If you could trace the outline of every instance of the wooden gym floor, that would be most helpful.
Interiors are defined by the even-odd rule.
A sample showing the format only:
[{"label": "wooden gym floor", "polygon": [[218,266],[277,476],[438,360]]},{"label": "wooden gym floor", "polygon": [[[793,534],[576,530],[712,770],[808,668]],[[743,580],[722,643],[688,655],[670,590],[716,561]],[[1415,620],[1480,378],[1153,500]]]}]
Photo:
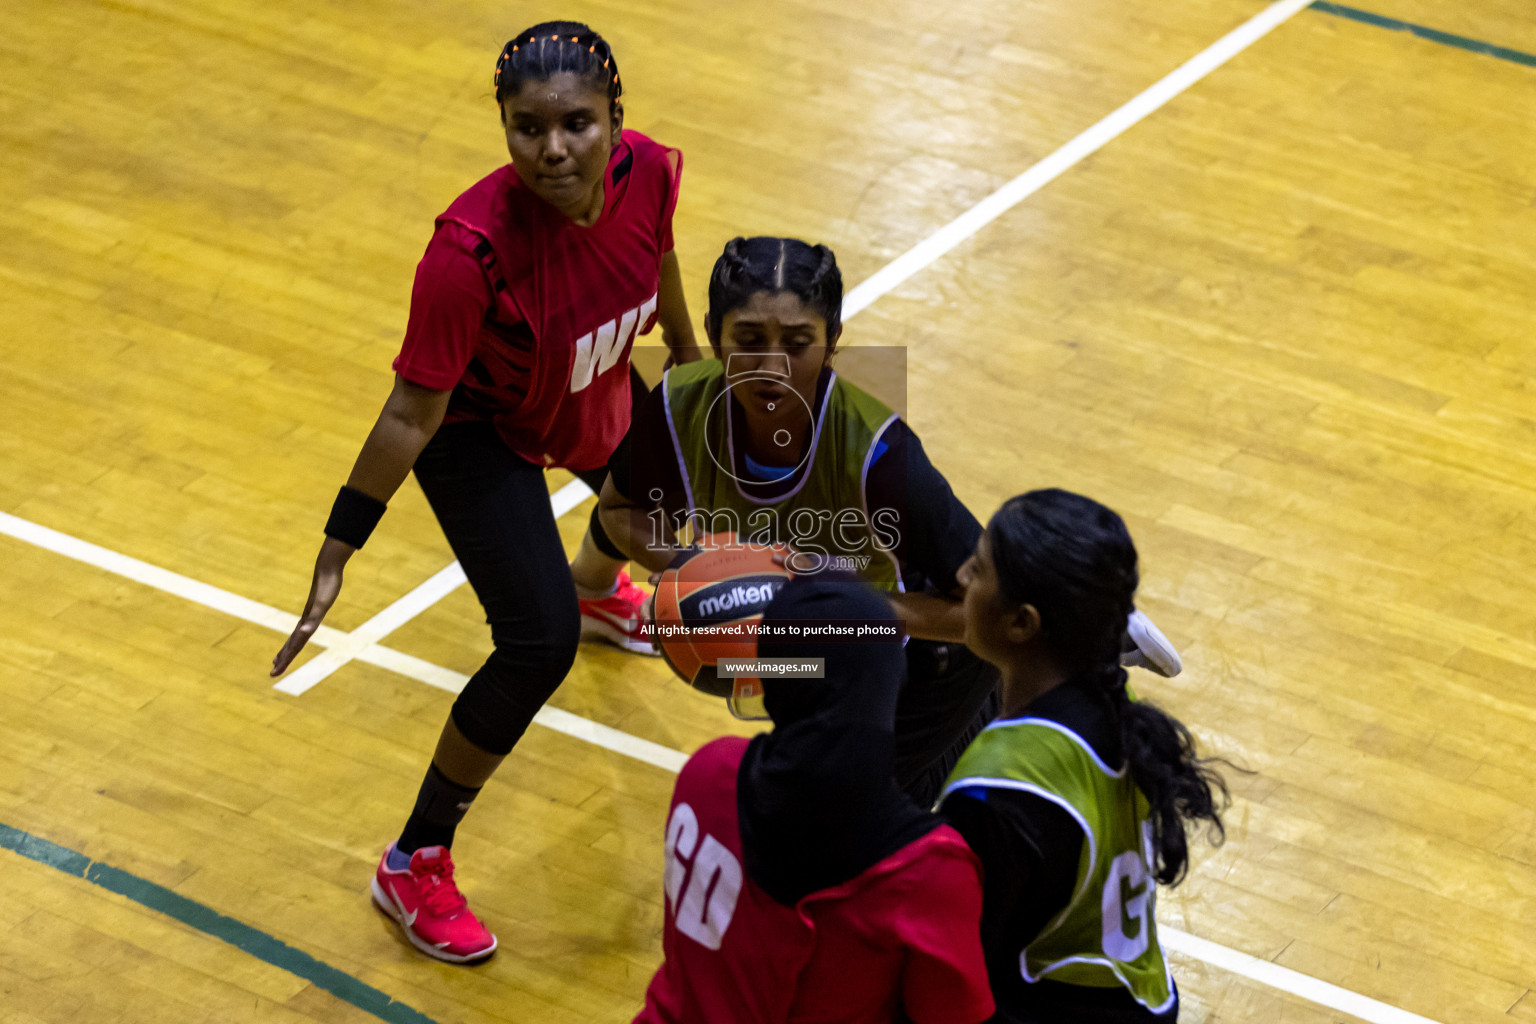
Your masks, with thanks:
[{"label": "wooden gym floor", "polygon": [[[457,969],[417,956],[367,901],[369,872],[407,810],[458,681],[489,649],[478,607],[462,586],[389,634],[361,632],[336,670],[300,697],[274,691],[264,671],[304,593],[325,512],[387,390],[414,269],[437,211],[505,158],[487,80],[501,41],[528,23],[555,15],[587,19],[616,44],[631,125],[687,152],[676,239],[696,317],[711,260],[732,234],[792,234],[833,244],[853,285],[1259,12],[1258,0],[972,0],[964,4],[573,0],[555,5],[17,0],[0,15],[0,701],[0,836],[32,856],[0,851],[0,1023],[135,1021],[628,1021],[659,958],[661,832],[675,754],[740,726],[650,662],[587,646],[544,728],[534,727],[460,831],[461,882],[503,942],[485,967]],[[1320,1024],[1354,1018],[1309,1000],[1357,992],[1360,1019],[1404,1022],[1391,1006],[1446,1024],[1536,1022],[1536,335],[1536,67],[1536,16],[1527,0],[1369,0],[1374,23],[1337,8],[1304,10],[852,319],[847,342],[908,348],[910,420],[964,499],[984,518],[1006,496],[1042,484],[1083,490],[1125,513],[1144,553],[1143,605],[1185,652],[1184,676],[1136,683],[1254,775],[1234,775],[1229,839],[1159,904],[1164,925],[1213,944],[1174,954],[1188,1021]],[[413,483],[348,576],[330,626],[354,631],[452,560]],[[179,922],[168,890],[286,946],[231,944]],[[290,969],[306,955],[347,975],[348,1003]],[[1399,21],[1505,48],[1501,54],[1394,29]],[[590,503],[561,519],[574,545]],[[129,876],[163,888],[108,892]]]}]

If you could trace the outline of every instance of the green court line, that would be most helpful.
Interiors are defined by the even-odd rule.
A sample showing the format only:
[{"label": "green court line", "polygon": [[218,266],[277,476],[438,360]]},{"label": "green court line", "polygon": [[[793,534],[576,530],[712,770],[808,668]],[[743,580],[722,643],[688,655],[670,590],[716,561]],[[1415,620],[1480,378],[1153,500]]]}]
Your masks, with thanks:
[{"label": "green court line", "polygon": [[234,946],[266,962],[287,971],[390,1024],[436,1024],[430,1017],[345,973],[269,935],[152,882],[26,832],[0,823],[0,847],[121,895]]},{"label": "green court line", "polygon": [[1309,9],[1396,31],[1405,31],[1426,40],[1536,68],[1536,56],[1477,40],[1398,20],[1348,6],[1317,0]]}]

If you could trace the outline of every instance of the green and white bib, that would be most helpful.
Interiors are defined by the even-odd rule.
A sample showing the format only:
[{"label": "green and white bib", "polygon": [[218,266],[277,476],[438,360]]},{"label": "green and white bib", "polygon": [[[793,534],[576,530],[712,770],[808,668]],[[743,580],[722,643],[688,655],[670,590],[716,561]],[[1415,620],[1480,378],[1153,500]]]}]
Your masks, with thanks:
[{"label": "green and white bib", "polygon": [[674,449],[684,486],[690,522],[695,533],[729,530],[753,542],[788,543],[805,552],[829,555],[870,583],[892,590],[900,589],[900,575],[890,542],[896,523],[884,524],[877,509],[872,519],[864,484],[881,436],[899,417],[883,403],[832,373],[813,417],[813,434],[806,458],[809,463],[787,493],[771,500],[744,495],[735,475],[736,453],[723,364],[714,358],[671,367],[662,385]]},{"label": "green and white bib", "polygon": [[996,721],[984,729],[962,756],[946,783],[941,800],[956,790],[978,787],[1026,791],[1066,809],[1085,834],[1074,893],[1068,905],[1019,952],[1019,968],[1025,981],[1034,982],[1046,977],[1057,982],[1100,988],[1123,985],[1137,1001],[1156,1014],[1170,1008],[1175,992],[1156,930],[1151,821],[1148,803],[1125,769],[1115,771],[1102,762],[1083,738],[1059,723],[1040,717]]}]

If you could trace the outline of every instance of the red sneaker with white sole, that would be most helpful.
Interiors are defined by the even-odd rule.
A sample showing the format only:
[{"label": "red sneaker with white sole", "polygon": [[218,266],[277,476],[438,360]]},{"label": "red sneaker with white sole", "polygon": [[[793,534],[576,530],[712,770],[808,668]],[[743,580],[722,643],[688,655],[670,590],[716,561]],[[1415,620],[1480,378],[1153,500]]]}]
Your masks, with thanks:
[{"label": "red sneaker with white sole", "polygon": [[447,848],[441,845],[422,848],[413,853],[408,868],[398,871],[390,870],[386,861],[395,844],[391,843],[380,863],[371,885],[374,902],[401,926],[410,942],[423,953],[448,962],[465,963],[483,959],[495,951],[498,941],[467,907],[467,902],[454,883],[454,866]]},{"label": "red sneaker with white sole", "polygon": [[659,652],[649,638],[642,619],[641,610],[649,595],[632,581],[628,573],[620,571],[615,592],[602,599],[579,599],[582,637],[601,639],[634,653],[650,656],[659,656]]}]

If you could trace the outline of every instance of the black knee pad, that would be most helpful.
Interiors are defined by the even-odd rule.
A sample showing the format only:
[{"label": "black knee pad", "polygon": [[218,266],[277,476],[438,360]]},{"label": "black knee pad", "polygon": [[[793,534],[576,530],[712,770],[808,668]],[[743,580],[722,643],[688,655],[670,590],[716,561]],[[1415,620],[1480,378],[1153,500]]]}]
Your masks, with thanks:
[{"label": "black knee pad", "polygon": [[607,533],[601,522],[598,508],[594,506],[589,522],[589,532],[597,548],[605,555],[612,559],[619,560],[627,560],[629,556],[620,550]]}]

